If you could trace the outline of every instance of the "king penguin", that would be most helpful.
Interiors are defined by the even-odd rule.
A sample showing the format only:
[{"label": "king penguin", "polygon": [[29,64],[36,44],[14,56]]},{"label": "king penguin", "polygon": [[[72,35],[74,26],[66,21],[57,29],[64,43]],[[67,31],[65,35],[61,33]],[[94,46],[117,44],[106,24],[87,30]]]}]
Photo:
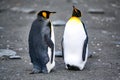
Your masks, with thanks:
[{"label": "king penguin", "polygon": [[66,24],[65,26],[62,42],[62,50],[64,61],[66,68],[66,69],[71,70],[83,70],[84,67],[86,63],[88,54],[88,38],[87,31],[86,31],[84,23],[83,23],[79,17],[81,17],[81,13],[80,10],[78,10],[74,5],[73,7],[73,11],[72,15]]},{"label": "king penguin", "polygon": [[29,45],[29,53],[31,61],[31,62],[33,65],[33,69],[31,73],[31,74],[38,73],[48,73],[54,68],[55,64],[55,45],[54,34],[54,30],[52,25],[49,19],[49,18],[52,13],[56,13],[57,12],[52,12],[44,10],[40,11],[37,15],[37,17],[33,22],[29,33],[29,37],[28,41]]}]

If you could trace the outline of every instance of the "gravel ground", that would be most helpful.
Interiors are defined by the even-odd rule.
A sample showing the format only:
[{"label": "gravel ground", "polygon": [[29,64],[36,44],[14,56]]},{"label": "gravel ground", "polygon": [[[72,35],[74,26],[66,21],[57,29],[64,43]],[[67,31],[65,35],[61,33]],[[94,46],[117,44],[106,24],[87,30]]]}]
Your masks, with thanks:
[{"label": "gravel ground", "polygon": [[[9,49],[13,50],[17,52],[17,55],[21,55],[21,59],[10,59],[1,57],[0,60],[0,80],[120,80],[120,14],[120,0],[0,0],[0,49]],[[60,57],[56,57],[56,66],[52,72],[48,74],[41,74],[43,73],[30,75],[29,73],[31,72],[32,68],[28,52],[28,45],[27,38],[28,40],[28,35],[32,22],[36,17],[36,13],[41,10],[46,9],[44,10],[56,11],[57,13],[50,18],[52,22],[53,21],[61,20],[66,22],[68,20],[72,13],[72,7],[73,3],[78,8],[81,10],[83,16],[82,17],[87,29],[89,37],[89,54],[92,54],[92,58],[89,58],[84,70],[82,71],[70,71],[65,69],[63,59]],[[61,47],[60,42],[63,34],[64,28],[64,26],[56,26],[54,27],[55,31],[56,47],[56,51],[61,51]]]}]

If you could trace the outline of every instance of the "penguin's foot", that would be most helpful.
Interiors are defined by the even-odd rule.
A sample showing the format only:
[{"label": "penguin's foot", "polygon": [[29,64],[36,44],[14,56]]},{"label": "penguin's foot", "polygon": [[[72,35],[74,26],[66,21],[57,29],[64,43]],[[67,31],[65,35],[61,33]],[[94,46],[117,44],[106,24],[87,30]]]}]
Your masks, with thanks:
[{"label": "penguin's foot", "polygon": [[76,66],[67,64],[67,67],[65,67],[69,70],[76,70],[74,71],[81,70]]},{"label": "penguin's foot", "polygon": [[35,67],[30,74],[37,74],[41,72],[39,69],[35,69]]},{"label": "penguin's foot", "polygon": [[43,68],[42,73],[47,74],[48,74],[48,72],[45,68],[44,70]]}]

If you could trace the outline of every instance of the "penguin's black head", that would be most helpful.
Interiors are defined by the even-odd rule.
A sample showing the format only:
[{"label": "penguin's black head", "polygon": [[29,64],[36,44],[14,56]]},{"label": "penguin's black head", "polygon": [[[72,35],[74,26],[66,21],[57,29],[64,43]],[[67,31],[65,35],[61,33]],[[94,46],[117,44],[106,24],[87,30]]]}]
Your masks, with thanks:
[{"label": "penguin's black head", "polygon": [[55,13],[57,12],[52,12],[44,10],[43,10],[41,11],[37,14],[38,16],[39,18],[39,16],[44,18],[47,19],[49,18],[50,14]]},{"label": "penguin's black head", "polygon": [[72,16],[81,17],[81,11],[74,7],[76,6],[73,6],[73,7],[73,12]]}]

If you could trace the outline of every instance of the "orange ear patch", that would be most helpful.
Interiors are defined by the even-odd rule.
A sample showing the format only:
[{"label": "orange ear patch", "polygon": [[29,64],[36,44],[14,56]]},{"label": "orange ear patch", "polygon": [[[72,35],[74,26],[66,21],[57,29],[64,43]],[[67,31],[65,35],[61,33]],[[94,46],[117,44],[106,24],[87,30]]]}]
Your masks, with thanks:
[{"label": "orange ear patch", "polygon": [[78,9],[74,8],[75,12],[77,12],[77,10]]},{"label": "orange ear patch", "polygon": [[45,19],[47,17],[47,13],[46,12],[42,12],[42,15]]}]

